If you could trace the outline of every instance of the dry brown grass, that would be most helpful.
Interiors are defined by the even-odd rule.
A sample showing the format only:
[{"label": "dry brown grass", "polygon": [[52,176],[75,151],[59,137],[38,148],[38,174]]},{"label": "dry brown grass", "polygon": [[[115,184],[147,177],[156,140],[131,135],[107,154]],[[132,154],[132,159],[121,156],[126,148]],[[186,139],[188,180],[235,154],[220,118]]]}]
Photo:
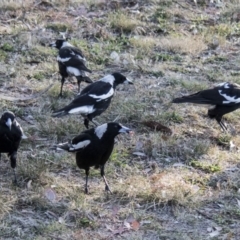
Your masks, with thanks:
[{"label": "dry brown grass", "polygon": [[165,37],[160,39],[158,45],[159,48],[163,50],[171,51],[177,53],[182,53],[196,55],[207,49],[207,47],[204,41],[203,37],[197,36],[168,36],[170,37]]},{"label": "dry brown grass", "polygon": [[[0,54],[0,93],[12,97],[26,97],[40,92],[52,83],[52,88],[40,97],[25,101],[0,101],[1,112],[7,109],[15,112],[29,139],[22,142],[19,152],[17,172],[20,186],[12,186],[12,172],[7,156],[3,153],[0,165],[0,239],[172,239],[210,239],[214,233],[216,239],[226,239],[237,240],[239,235],[239,191],[240,187],[239,174],[239,110],[228,115],[224,119],[229,125],[229,134],[223,134],[215,121],[207,118],[207,111],[205,107],[186,104],[176,105],[170,103],[172,98],[196,92],[223,81],[239,81],[239,57],[237,43],[234,35],[237,31],[237,22],[230,24],[230,14],[235,13],[237,8],[237,1],[232,1],[223,8],[198,4],[183,1],[172,5],[172,1],[139,1],[135,8],[130,2],[82,1],[41,1],[37,5],[30,1],[1,1],[2,15]],[[98,170],[92,169],[89,180],[90,194],[85,196],[83,189],[86,174],[76,167],[74,155],[52,151],[49,147],[59,142],[66,141],[85,129],[80,116],[71,116],[60,119],[51,119],[51,111],[65,105],[72,100],[76,92],[76,80],[72,79],[64,85],[64,99],[57,98],[60,87],[58,71],[56,60],[57,51],[46,46],[59,36],[59,30],[68,28],[71,38],[71,43],[83,49],[93,72],[90,76],[95,80],[111,72],[120,71],[134,81],[134,87],[120,86],[108,110],[96,119],[100,123],[116,120],[134,129],[135,135],[131,138],[124,136],[119,136],[110,160],[106,166],[106,174],[114,195],[107,195],[104,191],[104,185]],[[140,123],[149,120],[158,122],[170,128],[174,134],[166,135]],[[114,50],[119,56],[119,63],[113,62],[109,57]],[[213,50],[210,46],[214,39],[219,40],[219,48]],[[211,25],[209,19],[216,18],[216,11],[221,18]],[[23,11],[22,4],[28,12],[26,16],[22,15]],[[230,149],[230,140],[237,146]],[[37,59],[38,64],[30,62]],[[194,27],[198,31],[193,34]],[[26,116],[31,123],[25,121]]]}]

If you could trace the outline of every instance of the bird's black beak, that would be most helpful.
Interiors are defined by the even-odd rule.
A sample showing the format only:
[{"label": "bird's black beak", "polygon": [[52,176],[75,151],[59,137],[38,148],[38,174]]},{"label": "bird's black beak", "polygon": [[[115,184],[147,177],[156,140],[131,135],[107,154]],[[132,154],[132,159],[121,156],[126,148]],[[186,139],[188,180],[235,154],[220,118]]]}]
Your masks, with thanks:
[{"label": "bird's black beak", "polygon": [[129,84],[133,85],[133,82],[127,78],[126,79],[124,82],[124,84]]},{"label": "bird's black beak", "polygon": [[133,131],[131,129],[124,126],[121,126],[121,130],[120,128],[119,133],[133,133]]},{"label": "bird's black beak", "polygon": [[93,81],[88,77],[84,77],[84,81],[87,83],[93,83]]}]

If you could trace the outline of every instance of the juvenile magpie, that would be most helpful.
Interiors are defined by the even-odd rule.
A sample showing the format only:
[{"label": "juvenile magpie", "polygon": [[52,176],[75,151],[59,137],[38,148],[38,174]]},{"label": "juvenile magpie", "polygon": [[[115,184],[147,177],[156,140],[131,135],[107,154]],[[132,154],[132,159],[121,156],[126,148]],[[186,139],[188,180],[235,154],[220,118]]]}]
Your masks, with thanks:
[{"label": "juvenile magpie", "polygon": [[1,157],[1,153],[8,153],[11,163],[11,167],[13,168],[14,178],[14,183],[18,182],[17,181],[15,170],[16,165],[17,153],[20,143],[22,138],[27,138],[24,134],[22,129],[19,123],[16,121],[14,113],[13,113],[9,111],[5,111],[1,117],[0,122],[0,159]]},{"label": "juvenile magpie", "polygon": [[94,166],[96,168],[100,168],[100,172],[103,179],[105,183],[105,190],[112,193],[107,182],[104,171],[105,164],[108,160],[113,150],[114,144],[114,139],[118,134],[123,133],[131,133],[132,131],[128,128],[118,123],[110,122],[111,123],[106,123],[97,127],[89,129],[84,131],[79,135],[72,139],[71,142],[62,143],[57,145],[57,150],[63,150],[76,153],[76,161],[77,165],[80,169],[84,169],[86,174],[85,193],[88,194],[88,179],[90,167]]},{"label": "juvenile magpie", "polygon": [[87,76],[85,72],[87,72],[91,73],[91,70],[88,69],[85,64],[86,64],[86,60],[81,50],[75,47],[63,39],[59,39],[49,45],[52,47],[56,47],[59,51],[57,58],[58,63],[59,67],[59,71],[62,78],[61,81],[61,85],[60,94],[58,95],[62,96],[62,91],[63,85],[65,81],[65,78],[71,75],[75,76],[77,78],[78,88],[78,94],[80,91],[80,85],[81,81],[84,81],[88,83],[92,83],[93,81]]},{"label": "juvenile magpie", "polygon": [[98,116],[102,113],[109,107],[110,103],[115,91],[116,86],[123,83],[134,84],[119,72],[115,72],[89,85],[85,88],[82,91],[70,104],[52,113],[52,117],[61,117],[70,114],[81,114],[84,118],[84,124],[87,129],[89,125],[89,121],[92,121],[94,117]]},{"label": "juvenile magpie", "polygon": [[211,89],[204,90],[191,95],[173,99],[172,103],[184,103],[188,102],[191,103],[204,104],[208,104],[215,105],[215,107],[211,109],[208,110],[208,116],[211,118],[215,118],[216,120],[223,130],[227,130],[227,128],[223,122],[222,121],[222,117],[226,114],[231,112],[234,111],[240,107],[240,86],[236,84],[232,84],[227,82],[224,82]]}]

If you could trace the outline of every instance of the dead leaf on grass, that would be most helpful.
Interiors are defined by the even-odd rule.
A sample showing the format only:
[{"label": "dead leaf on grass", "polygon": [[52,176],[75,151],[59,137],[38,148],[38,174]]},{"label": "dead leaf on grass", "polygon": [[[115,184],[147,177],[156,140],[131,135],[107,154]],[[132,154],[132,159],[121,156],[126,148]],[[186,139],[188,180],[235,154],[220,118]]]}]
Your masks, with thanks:
[{"label": "dead leaf on grass", "polygon": [[128,230],[132,228],[131,227],[130,223],[126,220],[124,220],[124,225]]},{"label": "dead leaf on grass", "polygon": [[171,135],[172,134],[172,130],[169,128],[165,126],[158,122],[154,121],[149,120],[151,121],[146,121],[140,122],[144,125],[154,130],[163,132],[163,133]]},{"label": "dead leaf on grass", "polygon": [[56,195],[55,191],[50,188],[49,188],[45,190],[44,194],[46,198],[52,202],[54,202],[56,199]]},{"label": "dead leaf on grass", "polygon": [[132,229],[136,231],[139,229],[140,225],[140,223],[138,221],[134,220],[131,224]]},{"label": "dead leaf on grass", "polygon": [[29,180],[27,183],[27,189],[31,189],[32,187],[31,182],[32,184],[32,180]]}]

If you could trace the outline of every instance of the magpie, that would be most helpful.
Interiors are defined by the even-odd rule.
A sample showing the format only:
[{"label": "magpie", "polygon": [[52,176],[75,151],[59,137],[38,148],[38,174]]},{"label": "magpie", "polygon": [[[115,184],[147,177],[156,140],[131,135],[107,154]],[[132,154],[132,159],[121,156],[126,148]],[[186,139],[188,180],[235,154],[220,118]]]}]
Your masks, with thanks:
[{"label": "magpie", "polygon": [[123,75],[120,73],[116,72],[108,75],[84,88],[78,96],[68,105],[60,109],[53,112],[52,117],[61,117],[70,114],[76,114],[80,113],[84,118],[84,124],[88,129],[89,125],[89,121],[93,122],[96,125],[93,121],[93,118],[100,115],[102,113],[109,107],[110,103],[115,91],[116,86],[123,83],[134,84]]},{"label": "magpie", "polygon": [[20,125],[15,118],[15,114],[9,111],[5,111],[1,117],[0,122],[0,159],[1,157],[1,153],[8,153],[11,162],[11,166],[13,170],[14,176],[14,183],[17,183],[17,180],[15,171],[17,155],[17,152],[22,138],[27,138],[22,129]]},{"label": "magpie", "polygon": [[100,172],[103,179],[105,183],[105,190],[112,193],[109,187],[104,171],[105,164],[108,160],[113,150],[114,146],[114,139],[118,134],[123,133],[133,133],[130,129],[118,123],[114,122],[109,122],[111,123],[106,123],[94,128],[89,129],[84,131],[77,136],[72,139],[71,142],[62,143],[57,145],[57,150],[64,150],[70,152],[76,153],[76,162],[78,167],[85,170],[86,178],[85,189],[85,193],[88,194],[88,179],[90,167],[94,166],[96,168],[100,168]]},{"label": "magpie", "polygon": [[172,102],[175,103],[185,103],[190,102],[188,103],[206,104],[215,105],[214,107],[208,110],[208,116],[211,118],[216,119],[221,128],[226,132],[227,128],[223,122],[222,119],[223,115],[234,111],[239,108],[240,108],[240,86],[236,84],[233,84],[226,82],[219,84],[216,87],[198,92],[194,94],[173,99]]},{"label": "magpie", "polygon": [[61,81],[61,85],[60,92],[59,96],[62,96],[62,90],[64,82],[65,82],[65,78],[71,75],[75,76],[77,78],[78,88],[78,94],[80,91],[80,85],[81,81],[84,81],[88,83],[92,83],[93,81],[87,76],[85,72],[87,72],[91,73],[91,70],[86,67],[86,60],[81,50],[68,43],[67,40],[61,39],[59,39],[49,45],[52,47],[56,47],[59,51],[57,58],[59,69],[60,74],[62,78]]}]

